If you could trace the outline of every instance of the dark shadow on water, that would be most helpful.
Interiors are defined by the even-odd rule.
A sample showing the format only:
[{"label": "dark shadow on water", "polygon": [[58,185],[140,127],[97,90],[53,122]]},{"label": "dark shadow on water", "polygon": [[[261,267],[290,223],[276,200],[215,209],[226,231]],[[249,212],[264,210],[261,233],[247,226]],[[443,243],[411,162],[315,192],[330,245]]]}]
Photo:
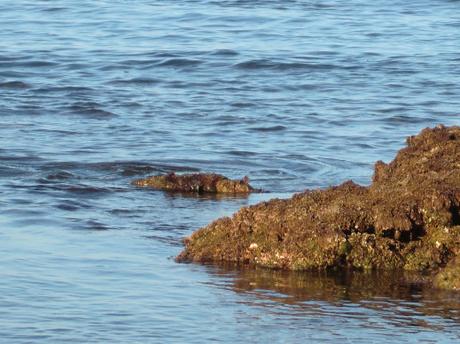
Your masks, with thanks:
[{"label": "dark shadow on water", "polygon": [[425,327],[442,326],[436,321],[417,321],[413,318],[439,317],[450,322],[457,327],[460,323],[460,293],[440,290],[436,290],[428,286],[424,277],[419,274],[413,274],[402,271],[398,272],[383,271],[377,272],[294,272],[246,267],[240,268],[210,265],[206,267],[217,287],[228,289],[248,297],[254,305],[271,304],[287,306],[294,314],[316,315],[321,316],[336,312],[340,316],[347,314],[354,315],[358,317],[366,316],[375,311],[377,315],[397,324],[400,320],[402,325],[421,326]]}]

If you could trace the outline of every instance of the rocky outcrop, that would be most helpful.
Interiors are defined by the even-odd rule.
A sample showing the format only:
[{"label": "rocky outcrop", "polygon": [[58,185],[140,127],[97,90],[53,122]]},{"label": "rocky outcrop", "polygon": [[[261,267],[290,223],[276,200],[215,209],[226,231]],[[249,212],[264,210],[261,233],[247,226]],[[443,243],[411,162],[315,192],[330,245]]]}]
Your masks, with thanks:
[{"label": "rocky outcrop", "polygon": [[245,177],[241,180],[233,180],[218,174],[209,174],[201,173],[177,175],[174,172],[166,175],[152,176],[144,179],[140,179],[133,181],[133,185],[167,191],[182,192],[209,193],[244,194],[252,192],[258,192],[259,190],[253,188],[249,183],[249,179]]},{"label": "rocky outcrop", "polygon": [[[357,185],[351,181],[323,190],[308,190],[285,200],[275,199],[252,206],[243,208],[231,217],[222,218],[197,231],[185,240],[185,250],[177,257],[177,261],[214,262],[232,262],[240,264],[253,264],[266,267],[297,270],[347,268],[364,269],[405,269],[438,274],[435,280],[438,287],[458,285],[460,267],[455,257],[460,253],[460,128],[439,126],[432,129],[425,129],[418,135],[407,138],[407,147],[399,151],[395,159],[389,164],[380,161],[376,162],[372,185],[368,187]],[[453,279],[457,282],[447,282]]]}]

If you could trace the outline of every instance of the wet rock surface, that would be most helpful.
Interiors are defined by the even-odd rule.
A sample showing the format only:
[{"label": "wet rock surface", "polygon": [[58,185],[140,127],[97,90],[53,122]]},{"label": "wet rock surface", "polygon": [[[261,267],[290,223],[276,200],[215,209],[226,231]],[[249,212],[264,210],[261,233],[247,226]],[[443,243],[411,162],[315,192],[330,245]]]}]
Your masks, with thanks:
[{"label": "wet rock surface", "polygon": [[350,268],[367,270],[372,269],[397,269],[419,271],[434,277],[435,285],[445,288],[459,288],[460,260],[455,258],[460,250],[460,127],[438,126],[407,138],[407,147],[399,151],[395,159],[387,164],[381,161],[376,162],[372,184],[368,188],[349,181],[323,190],[308,190],[285,200],[275,199],[252,206],[243,208],[231,217],[222,218],[197,231],[185,240],[185,250],[177,257],[177,261],[214,262],[230,262],[293,270]]},{"label": "wet rock surface", "polygon": [[133,181],[133,185],[167,191],[182,192],[205,193],[239,194],[246,194],[252,192],[261,192],[249,185],[249,180],[246,176],[241,180],[232,180],[222,175],[210,173],[198,173],[178,175],[174,173],[170,173],[166,175],[152,176],[144,179],[140,179]]}]

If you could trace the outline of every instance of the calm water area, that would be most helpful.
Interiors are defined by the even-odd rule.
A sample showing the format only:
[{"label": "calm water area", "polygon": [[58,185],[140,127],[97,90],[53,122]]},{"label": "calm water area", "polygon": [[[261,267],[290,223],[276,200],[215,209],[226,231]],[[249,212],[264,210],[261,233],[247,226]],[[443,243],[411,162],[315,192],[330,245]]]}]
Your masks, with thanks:
[{"label": "calm water area", "polygon": [[[265,0],[138,0],[134,1],[0,0],[0,343],[268,343],[460,343],[460,295],[402,283],[401,277],[394,273],[315,274],[175,263],[173,258],[182,250],[182,239],[218,217],[230,215],[240,208],[275,197],[289,197],[296,191],[333,185],[349,179],[369,185],[375,160],[390,161],[409,136],[428,126],[460,124],[460,1],[350,0]],[[253,185],[271,192],[243,197],[220,197],[172,194],[135,188],[129,183],[135,178],[173,171],[180,173],[201,171],[221,173],[236,179],[248,175]]]}]

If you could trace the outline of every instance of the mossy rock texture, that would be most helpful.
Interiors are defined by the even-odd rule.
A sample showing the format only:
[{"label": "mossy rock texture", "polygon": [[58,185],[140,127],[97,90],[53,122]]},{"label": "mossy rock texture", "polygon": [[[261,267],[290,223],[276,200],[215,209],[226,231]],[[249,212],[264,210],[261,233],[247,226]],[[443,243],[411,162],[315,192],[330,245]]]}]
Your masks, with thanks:
[{"label": "mossy rock texture", "polygon": [[[340,185],[318,190],[307,190],[286,200],[275,199],[252,206],[243,208],[231,217],[222,218],[197,231],[185,240],[185,248],[176,259],[180,261],[207,262],[230,262],[293,270],[352,268],[365,270],[382,269],[401,269],[419,271],[431,274],[439,273],[444,269],[458,269],[455,258],[460,250],[460,127],[445,127],[440,125],[434,128],[427,128],[417,135],[407,138],[407,147],[400,150],[394,160],[387,164],[381,161],[376,162],[372,184],[366,188],[349,181]],[[459,273],[453,272],[450,276],[458,283]],[[440,281],[437,286],[445,286]]]}]

